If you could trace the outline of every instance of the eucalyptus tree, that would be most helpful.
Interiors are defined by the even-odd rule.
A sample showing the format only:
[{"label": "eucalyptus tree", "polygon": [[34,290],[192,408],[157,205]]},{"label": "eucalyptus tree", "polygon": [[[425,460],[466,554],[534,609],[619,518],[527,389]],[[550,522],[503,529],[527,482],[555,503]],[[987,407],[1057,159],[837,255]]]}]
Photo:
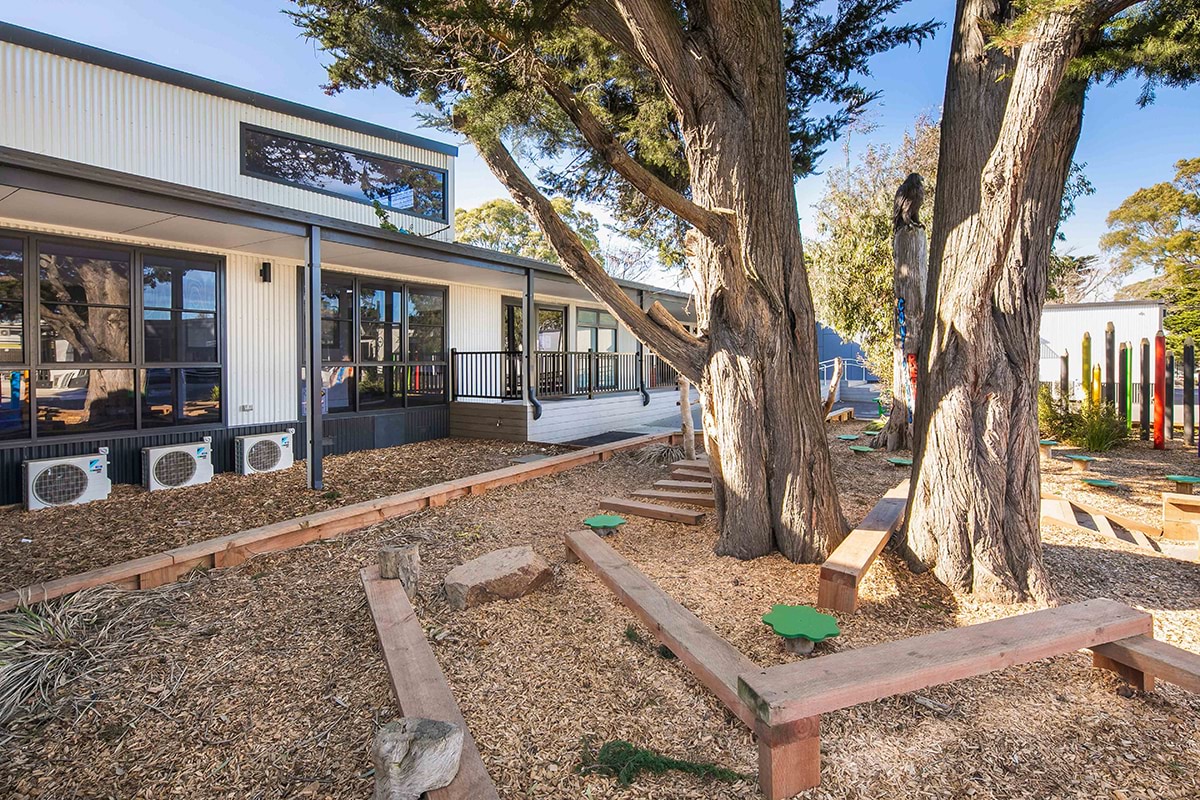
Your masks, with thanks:
[{"label": "eucalyptus tree", "polygon": [[[793,181],[813,170],[822,148],[876,96],[855,81],[874,54],[932,36],[936,23],[888,24],[887,20],[906,0],[841,0],[830,15],[816,0],[642,0],[298,0],[295,22],[331,56],[329,89],[385,85],[432,107],[435,124],[464,133],[518,204],[536,220],[564,268],[601,300],[631,331],[701,389],[720,525],[717,552],[748,559],[778,549],[793,560],[819,560],[845,533],[818,396],[814,314],[799,228]],[[618,220],[661,243],[664,257],[682,259],[694,284],[698,333],[691,332],[658,303],[644,311],[621,290],[554,209],[547,190],[608,205]]]}]

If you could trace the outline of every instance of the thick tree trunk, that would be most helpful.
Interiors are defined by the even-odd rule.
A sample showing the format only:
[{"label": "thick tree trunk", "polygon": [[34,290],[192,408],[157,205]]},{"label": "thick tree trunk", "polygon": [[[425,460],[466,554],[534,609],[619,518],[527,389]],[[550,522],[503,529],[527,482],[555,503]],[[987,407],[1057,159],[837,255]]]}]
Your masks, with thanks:
[{"label": "thick tree trunk", "polygon": [[896,230],[893,240],[894,263],[894,292],[896,311],[893,321],[895,327],[894,344],[891,411],[886,425],[872,440],[872,446],[885,448],[889,451],[906,450],[912,447],[912,420],[916,388],[910,363],[918,357],[921,327],[924,314],[926,285],[928,273],[928,250],[926,229],[919,225],[909,225]]},{"label": "thick tree trunk", "polygon": [[687,377],[680,375],[679,380],[679,401],[681,412],[681,429],[685,458],[693,461],[696,457],[696,453],[692,406],[690,399],[691,384]]},{"label": "thick tree trunk", "polygon": [[1036,420],[1036,382],[1040,320],[1052,237],[1057,226],[1063,188],[1080,129],[1084,87],[1072,86],[1060,92],[1063,68],[1083,38],[1065,17],[1044,25],[1022,49],[1020,64],[984,43],[983,26],[1003,23],[1010,7],[987,0],[961,0],[947,86],[930,265],[931,308],[923,332],[923,369],[917,406],[917,457],[907,533],[910,562],[930,569],[951,588],[1006,600],[1053,601],[1054,593],[1043,564],[1040,537],[1040,482]]}]

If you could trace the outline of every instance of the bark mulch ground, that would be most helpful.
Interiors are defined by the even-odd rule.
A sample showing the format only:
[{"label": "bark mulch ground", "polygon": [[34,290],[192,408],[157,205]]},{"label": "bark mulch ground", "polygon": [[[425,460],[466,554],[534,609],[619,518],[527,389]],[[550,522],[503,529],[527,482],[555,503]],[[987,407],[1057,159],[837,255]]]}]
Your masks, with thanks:
[{"label": "bark mulch ground", "polygon": [[325,491],[308,490],[303,462],[285,471],[244,476],[232,473],[217,474],[210,483],[171,491],[148,492],[137,486],[115,485],[109,499],[79,506],[67,506],[30,512],[15,506],[0,511],[0,591],[11,589],[163,551],[184,545],[324,510],[509,466],[512,457],[538,452],[550,454],[564,452],[563,448],[468,439],[446,439],[328,457],[324,462]]},{"label": "bark mulch ground", "polygon": [[[596,510],[596,499],[646,486],[666,470],[623,457],[457,501],[341,538],[267,556],[160,590],[136,611],[154,623],[135,627],[125,658],[114,658],[69,687],[75,702],[0,747],[0,797],[363,798],[371,789],[369,746],[375,727],[397,715],[357,575],[382,542],[421,542],[423,567],[418,613],[503,798],[756,798],[756,752],[751,735],[675,661],[659,656],[652,637],[581,564],[565,564],[560,536]],[[1200,795],[1200,699],[1167,685],[1151,696],[1124,698],[1113,675],[1092,669],[1087,655],[1074,654],[828,714],[823,721],[823,784],[806,798],[1193,798]],[[812,603],[819,569],[773,556],[746,563],[713,555],[716,530],[633,518],[609,543],[753,660],[765,665],[790,659],[758,618],[774,603]],[[1107,595],[1154,612],[1159,637],[1200,652],[1200,567],[1137,551],[1107,540],[1046,530],[1046,556],[1064,601]],[[843,633],[828,648],[849,649],[1030,610],[957,599],[927,575],[915,575],[887,552],[864,582],[862,611],[841,619]],[[455,613],[437,593],[441,578],[456,564],[494,549],[528,542],[555,565],[555,581],[528,597]],[[624,739],[675,758],[712,762],[749,776],[729,785],[671,771],[620,787],[608,776],[578,773],[582,743]],[[847,515],[852,522],[905,473],[887,466],[882,453],[855,455],[832,441]],[[830,435],[860,427],[840,424]]]}]

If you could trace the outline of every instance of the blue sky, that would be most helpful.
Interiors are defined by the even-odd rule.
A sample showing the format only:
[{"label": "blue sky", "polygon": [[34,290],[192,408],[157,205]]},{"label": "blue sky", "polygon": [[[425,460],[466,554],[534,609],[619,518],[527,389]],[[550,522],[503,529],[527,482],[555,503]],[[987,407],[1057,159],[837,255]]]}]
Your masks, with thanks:
[{"label": "blue sky", "polygon": [[[302,37],[281,10],[288,5],[280,0],[208,0],[202,3],[175,0],[49,0],[0,0],[0,19],[259,91],[441,140],[451,140],[447,134],[418,130],[414,104],[385,90],[350,92],[330,98],[321,91],[324,56]],[[1066,248],[1081,254],[1096,252],[1107,213],[1139,187],[1170,179],[1176,159],[1200,156],[1200,104],[1197,89],[1160,91],[1155,105],[1141,110],[1135,104],[1140,85],[1129,80],[1114,87],[1093,87],[1088,98],[1084,127],[1076,158],[1087,164],[1086,173],[1098,191],[1078,203],[1076,217],[1065,226]],[[853,137],[852,154],[869,142],[894,143],[922,112],[937,113],[941,105],[950,37],[945,28],[922,49],[903,49],[877,57],[865,85],[883,90],[883,97],[872,113],[873,131]],[[507,194],[469,147],[463,147],[457,174],[457,206],[468,207]],[[955,4],[950,0],[914,0],[904,9],[903,18],[951,20]],[[820,196],[823,178],[815,175],[797,186],[803,228],[810,233],[811,204]],[[833,144],[826,159],[840,158],[840,144]]]}]

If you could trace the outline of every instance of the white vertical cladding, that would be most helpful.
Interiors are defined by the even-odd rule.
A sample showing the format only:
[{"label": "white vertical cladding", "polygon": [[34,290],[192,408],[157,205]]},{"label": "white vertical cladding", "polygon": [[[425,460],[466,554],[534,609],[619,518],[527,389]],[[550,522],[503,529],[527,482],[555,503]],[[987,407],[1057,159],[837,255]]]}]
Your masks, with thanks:
[{"label": "white vertical cladding", "polygon": [[502,347],[502,305],[505,294],[503,290],[458,284],[449,285],[448,311],[448,347],[463,351],[499,351]]},{"label": "white vertical cladding", "polygon": [[399,227],[440,240],[453,241],[453,156],[145,78],[6,42],[0,44],[0,145],[205,190],[373,226],[379,224],[374,209],[367,204],[240,174],[240,131],[242,122],[447,170],[447,201],[449,223],[389,212],[390,221]]},{"label": "white vertical cladding", "polygon": [[[1040,335],[1058,355],[1068,354],[1071,381],[1076,382],[1083,379],[1082,350],[1083,333],[1090,333],[1093,365],[1100,364],[1103,370],[1105,355],[1105,333],[1107,322],[1113,322],[1118,351],[1121,342],[1131,342],[1134,349],[1132,359],[1133,381],[1140,382],[1141,356],[1140,342],[1143,337],[1149,340],[1153,359],[1153,342],[1155,334],[1162,327],[1162,306],[1156,302],[1123,302],[1067,305],[1048,305],[1044,307]],[[1041,380],[1057,381],[1058,373],[1056,365],[1042,364]]]},{"label": "white vertical cladding", "polygon": [[287,261],[273,260],[272,281],[266,284],[258,277],[262,258],[243,254],[229,254],[226,261],[226,324],[227,340],[226,375],[228,420],[231,427],[293,420],[297,417],[298,387],[298,338],[296,269]]}]

